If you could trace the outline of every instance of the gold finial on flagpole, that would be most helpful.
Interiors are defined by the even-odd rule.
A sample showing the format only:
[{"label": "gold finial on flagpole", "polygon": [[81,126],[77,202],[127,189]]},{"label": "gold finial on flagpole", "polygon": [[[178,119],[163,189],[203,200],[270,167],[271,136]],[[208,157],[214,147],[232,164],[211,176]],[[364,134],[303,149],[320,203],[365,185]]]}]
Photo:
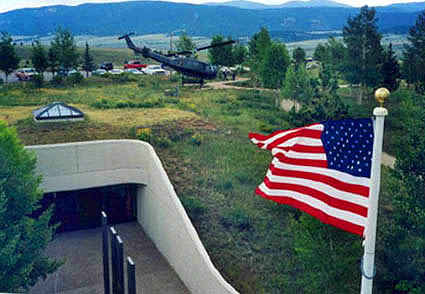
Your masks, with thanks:
[{"label": "gold finial on flagpole", "polygon": [[378,89],[375,92],[375,98],[380,105],[382,108],[384,103],[386,99],[387,100],[390,94],[390,91],[387,89],[383,87]]}]

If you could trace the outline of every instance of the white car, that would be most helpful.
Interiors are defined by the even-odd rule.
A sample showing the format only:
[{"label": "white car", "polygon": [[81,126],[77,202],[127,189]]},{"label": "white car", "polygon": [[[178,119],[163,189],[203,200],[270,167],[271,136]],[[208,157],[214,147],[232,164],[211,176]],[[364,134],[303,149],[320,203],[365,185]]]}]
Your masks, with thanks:
[{"label": "white car", "polygon": [[15,75],[20,80],[30,80],[33,76],[37,74],[36,70],[33,68],[22,68],[17,71]]},{"label": "white car", "polygon": [[131,69],[125,69],[124,71],[129,73],[138,75],[143,74],[141,75],[145,74],[143,72],[138,70],[139,69],[133,68],[129,68]]},{"label": "white car", "polygon": [[111,69],[113,70],[109,70],[108,72],[113,75],[118,75],[122,73],[124,73],[124,71],[120,69]]},{"label": "white car", "polygon": [[167,75],[167,72],[163,69],[162,69],[160,65],[149,65],[145,68],[141,70],[146,74],[151,75]]},{"label": "white car", "polygon": [[103,69],[99,69],[92,71],[92,75],[105,75],[103,74],[107,73],[107,71]]}]

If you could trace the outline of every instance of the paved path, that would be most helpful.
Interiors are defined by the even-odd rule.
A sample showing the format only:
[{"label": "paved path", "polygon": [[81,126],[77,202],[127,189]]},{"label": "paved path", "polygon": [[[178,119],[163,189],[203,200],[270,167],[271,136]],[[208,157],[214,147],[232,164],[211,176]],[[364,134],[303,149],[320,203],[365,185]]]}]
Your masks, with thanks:
[{"label": "paved path", "polygon": [[[48,294],[52,293],[71,294],[103,294],[102,236],[102,228],[91,229],[58,234],[48,246],[46,252],[48,256],[65,259],[65,264],[56,272],[48,276],[46,280],[40,282],[31,289],[30,294]],[[137,293],[150,294],[186,294],[190,293],[164,258],[158,251],[155,246],[146,235],[138,223],[132,222],[114,226],[124,242],[124,257],[131,256],[136,265],[136,281]]]}]

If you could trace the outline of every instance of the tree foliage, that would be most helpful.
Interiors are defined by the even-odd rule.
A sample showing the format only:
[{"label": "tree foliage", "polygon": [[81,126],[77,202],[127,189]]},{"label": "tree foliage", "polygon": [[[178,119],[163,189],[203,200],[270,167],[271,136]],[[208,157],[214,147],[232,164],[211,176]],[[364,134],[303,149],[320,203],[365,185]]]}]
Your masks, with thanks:
[{"label": "tree foliage", "polygon": [[86,71],[86,74],[88,78],[89,71],[90,72],[96,69],[96,66],[91,55],[89,50],[90,50],[88,43],[86,41],[85,48],[85,52],[83,58],[83,70]]},{"label": "tree foliage", "polygon": [[179,37],[176,43],[176,47],[177,51],[193,51],[196,47],[196,46],[191,37],[187,35],[188,34],[184,31]]},{"label": "tree foliage", "polygon": [[423,163],[425,159],[425,139],[423,135],[425,131],[425,114],[423,113],[424,97],[406,97],[402,107],[405,111],[402,116],[405,132],[399,140],[397,148],[395,169],[391,170],[390,188],[392,200],[391,218],[382,229],[383,244],[378,252],[378,260],[383,266],[377,282],[383,293],[410,294],[425,293],[425,167]]},{"label": "tree foliage", "polygon": [[[367,87],[375,87],[382,81],[381,68],[383,50],[380,43],[382,37],[378,31],[376,13],[375,9],[367,6],[363,6],[358,15],[352,18],[348,18],[347,23],[343,28],[343,38],[347,47],[346,64],[344,74],[346,79],[352,84],[360,84],[363,89]],[[361,104],[363,91],[359,97],[359,101]]]},{"label": "tree foliage", "polygon": [[408,37],[407,38],[411,44],[406,44],[404,49],[403,56],[403,69],[402,67],[403,76],[409,84],[415,84],[415,89],[420,93],[425,93],[425,70],[424,72],[425,64],[425,11],[418,15],[414,26],[410,28]]},{"label": "tree foliage", "polygon": [[[231,45],[225,45],[223,46],[219,46],[211,48],[208,50],[208,54],[210,62],[217,65],[227,66],[231,66],[235,64],[234,61],[233,50]],[[229,37],[225,41],[224,36],[220,35],[215,35],[211,41],[211,45],[215,45],[226,41],[230,41],[232,39]]]},{"label": "tree foliage", "polygon": [[42,74],[47,70],[48,66],[48,59],[47,54],[45,49],[37,39],[32,46],[31,56],[31,60],[34,67],[38,73]]},{"label": "tree foliage", "polygon": [[321,293],[325,294],[344,293],[358,293],[359,291],[352,291],[360,286],[360,274],[353,275],[353,269],[358,268],[358,260],[361,255],[361,242],[358,237],[331,226],[323,224],[319,221],[307,214],[302,214],[299,220],[293,220],[291,226],[294,236],[294,250],[298,261],[297,266],[301,273],[296,276],[296,283],[304,290],[302,293],[310,294]]},{"label": "tree foliage", "polygon": [[318,60],[323,65],[334,74],[341,72],[343,69],[344,63],[345,61],[346,49],[344,45],[341,41],[336,40],[334,37],[330,37],[325,44],[320,44],[316,47],[313,55],[314,59]]},{"label": "tree foliage", "polygon": [[78,65],[79,55],[77,51],[77,47],[74,40],[74,37],[69,30],[59,27],[56,32],[56,34],[51,44],[51,56],[56,56],[57,60],[59,61],[59,65],[66,71],[70,70]]},{"label": "tree foliage", "polygon": [[281,88],[282,84],[285,79],[286,72],[290,63],[290,59],[289,54],[284,44],[272,43],[271,47],[268,47],[265,53],[264,59],[261,66],[260,78],[263,86],[267,88],[272,88],[277,89]]},{"label": "tree foliage", "polygon": [[392,44],[390,42],[388,49],[384,53],[384,58],[381,71],[383,78],[383,85],[391,92],[396,91],[399,86],[401,75],[400,66],[392,48]]},{"label": "tree foliage", "polygon": [[8,78],[8,77],[12,72],[18,68],[20,60],[15,51],[15,49],[12,42],[12,39],[9,34],[8,34],[4,32],[1,33],[0,44],[0,70],[4,72],[6,79],[6,83]]},{"label": "tree foliage", "polygon": [[36,160],[35,156],[24,148],[17,138],[16,132],[12,129],[7,128],[5,123],[0,121],[0,241],[0,292],[16,292],[24,290],[35,284],[39,277],[44,277],[58,268],[59,264],[42,255],[44,249],[51,238],[54,229],[48,225],[51,215],[49,210],[36,217],[30,217],[38,207],[37,202],[42,198],[42,193],[39,188],[41,178],[35,175]]},{"label": "tree foliage", "polygon": [[[259,32],[254,34],[249,42],[249,61],[252,75],[259,75],[263,69],[262,65],[266,55],[267,49],[272,45],[272,41],[269,33],[267,29],[263,27]],[[258,78],[255,76],[253,76],[253,78]]]},{"label": "tree foliage", "polygon": [[294,63],[297,67],[300,66],[305,66],[305,61],[306,63],[305,57],[306,59],[306,54],[305,50],[300,47],[298,47],[293,51],[292,56],[292,58]]},{"label": "tree foliage", "polygon": [[311,78],[307,71],[302,67],[298,67],[298,68],[293,65],[291,65],[287,71],[286,74],[281,91],[281,95],[286,99],[292,99],[304,103],[310,102],[314,94],[314,88],[312,84]]}]

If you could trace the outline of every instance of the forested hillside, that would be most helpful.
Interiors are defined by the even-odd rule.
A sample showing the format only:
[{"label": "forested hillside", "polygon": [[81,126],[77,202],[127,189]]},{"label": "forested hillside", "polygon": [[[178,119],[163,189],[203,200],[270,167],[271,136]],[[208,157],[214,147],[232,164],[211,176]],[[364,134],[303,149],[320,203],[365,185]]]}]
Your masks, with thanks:
[{"label": "forested hillside", "polygon": [[[103,36],[118,35],[131,31],[135,31],[141,35],[157,33],[168,33],[174,30],[185,28],[189,35],[206,36],[212,36],[218,34],[235,37],[250,36],[262,27],[266,27],[270,31],[279,31],[283,33],[340,30],[348,16],[358,13],[358,8],[336,8],[324,7],[302,8],[268,9],[260,10],[242,9],[233,7],[197,5],[163,2],[140,2],[111,3],[107,4],[86,4],[74,7],[66,6],[54,6],[30,9],[22,9],[0,14],[0,31],[5,31],[13,35],[36,35],[43,36],[54,33],[58,26],[66,27],[76,35],[92,35]],[[378,21],[380,30],[391,31],[392,27],[406,28],[412,25],[418,13],[392,10],[391,12],[377,12]]]}]

